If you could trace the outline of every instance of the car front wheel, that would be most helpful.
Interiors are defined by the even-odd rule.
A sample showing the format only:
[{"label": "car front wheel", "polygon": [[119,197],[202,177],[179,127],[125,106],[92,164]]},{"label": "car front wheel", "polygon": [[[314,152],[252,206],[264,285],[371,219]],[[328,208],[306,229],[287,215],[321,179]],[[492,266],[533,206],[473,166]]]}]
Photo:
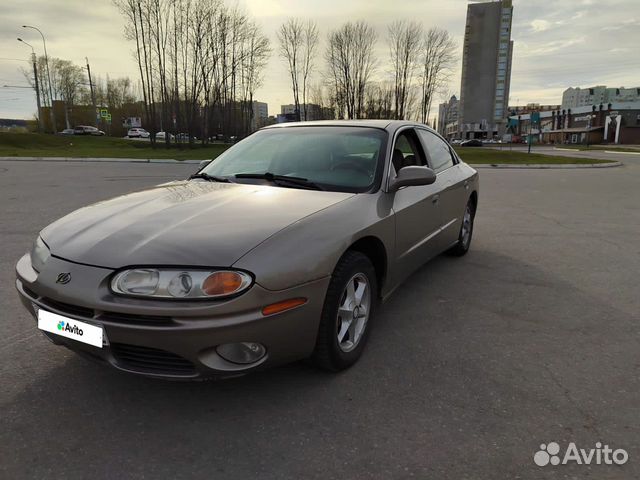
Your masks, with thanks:
[{"label": "car front wheel", "polygon": [[360,252],[348,251],[343,255],[335,269],[327,291],[315,348],[312,359],[317,366],[332,371],[344,370],[354,364],[361,355],[366,343],[377,301],[377,284],[375,270],[369,258]]},{"label": "car front wheel", "polygon": [[470,247],[473,231],[473,227],[476,208],[475,203],[471,197],[467,203],[465,209],[457,243],[447,252],[454,256],[462,256],[466,254]]}]

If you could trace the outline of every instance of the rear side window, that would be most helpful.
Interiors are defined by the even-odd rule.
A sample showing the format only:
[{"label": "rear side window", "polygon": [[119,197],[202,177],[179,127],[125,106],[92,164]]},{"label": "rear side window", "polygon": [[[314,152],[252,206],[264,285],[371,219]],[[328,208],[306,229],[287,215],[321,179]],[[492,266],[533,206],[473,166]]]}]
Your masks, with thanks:
[{"label": "rear side window", "polygon": [[418,132],[423,144],[425,147],[431,168],[437,173],[442,171],[454,165],[453,156],[447,143],[436,135],[428,131],[419,129]]},{"label": "rear side window", "polygon": [[422,166],[426,164],[422,150],[414,130],[410,129],[401,132],[396,139],[392,155],[392,161],[395,171],[397,172],[402,168],[409,166]]}]

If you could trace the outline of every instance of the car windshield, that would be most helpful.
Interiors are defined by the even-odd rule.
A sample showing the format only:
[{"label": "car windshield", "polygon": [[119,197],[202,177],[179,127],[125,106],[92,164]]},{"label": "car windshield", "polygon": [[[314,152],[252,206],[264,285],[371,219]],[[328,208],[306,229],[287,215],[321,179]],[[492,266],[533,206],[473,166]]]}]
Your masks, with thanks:
[{"label": "car windshield", "polygon": [[202,172],[217,177],[229,177],[234,181],[251,183],[257,180],[244,178],[234,179],[235,174],[269,174],[302,178],[322,187],[326,190],[353,192],[366,192],[379,182],[387,137],[386,131],[380,129],[364,127],[313,126],[311,127],[291,127],[267,129],[257,132],[230,148],[206,167]]}]

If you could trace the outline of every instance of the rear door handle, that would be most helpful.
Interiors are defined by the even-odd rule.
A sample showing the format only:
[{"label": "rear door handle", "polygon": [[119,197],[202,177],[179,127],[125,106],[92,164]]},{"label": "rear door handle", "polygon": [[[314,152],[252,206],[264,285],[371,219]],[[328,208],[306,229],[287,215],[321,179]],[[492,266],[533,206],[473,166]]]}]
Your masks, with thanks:
[{"label": "rear door handle", "polygon": [[437,204],[439,201],[439,195],[434,195],[432,198],[432,202],[433,204]]}]

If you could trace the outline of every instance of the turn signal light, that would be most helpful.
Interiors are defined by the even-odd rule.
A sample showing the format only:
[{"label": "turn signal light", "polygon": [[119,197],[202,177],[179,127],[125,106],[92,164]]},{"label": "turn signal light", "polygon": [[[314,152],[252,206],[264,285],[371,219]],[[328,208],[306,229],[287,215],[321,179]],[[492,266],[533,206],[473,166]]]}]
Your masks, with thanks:
[{"label": "turn signal light", "polygon": [[220,271],[212,274],[205,279],[202,285],[202,291],[207,295],[212,296],[216,296],[232,294],[240,290],[245,282],[245,278],[239,273],[231,271]]},{"label": "turn signal light", "polygon": [[308,299],[304,298],[294,298],[279,302],[266,306],[262,310],[262,314],[265,316],[271,315],[295,308],[306,303]]}]

